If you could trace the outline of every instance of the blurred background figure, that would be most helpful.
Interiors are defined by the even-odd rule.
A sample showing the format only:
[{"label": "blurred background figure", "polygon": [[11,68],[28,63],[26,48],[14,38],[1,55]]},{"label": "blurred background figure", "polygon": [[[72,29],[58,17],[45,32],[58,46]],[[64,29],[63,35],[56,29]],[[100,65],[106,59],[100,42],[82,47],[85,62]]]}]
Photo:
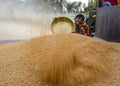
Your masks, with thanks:
[{"label": "blurred background figure", "polygon": [[64,5],[63,7],[62,11],[63,9],[63,14],[68,13],[68,11],[66,7]]}]

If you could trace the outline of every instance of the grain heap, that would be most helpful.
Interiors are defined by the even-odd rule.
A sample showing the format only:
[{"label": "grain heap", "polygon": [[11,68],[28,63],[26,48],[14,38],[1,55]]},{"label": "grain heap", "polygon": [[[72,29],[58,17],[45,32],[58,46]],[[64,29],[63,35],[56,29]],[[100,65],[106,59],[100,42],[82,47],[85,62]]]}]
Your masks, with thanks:
[{"label": "grain heap", "polygon": [[113,69],[112,66],[114,62],[114,59],[111,59],[116,56],[117,60],[116,61],[118,60],[117,56],[120,55],[114,52],[119,52],[119,50],[113,48],[110,44],[103,41],[99,41],[88,37],[77,34],[60,34],[58,35],[49,35],[36,38],[29,40],[30,41],[16,43],[4,44],[0,45],[0,86],[83,86],[87,85],[102,86],[116,86],[116,84],[112,85],[107,81],[107,77],[111,77],[112,79],[113,71],[110,69]]}]

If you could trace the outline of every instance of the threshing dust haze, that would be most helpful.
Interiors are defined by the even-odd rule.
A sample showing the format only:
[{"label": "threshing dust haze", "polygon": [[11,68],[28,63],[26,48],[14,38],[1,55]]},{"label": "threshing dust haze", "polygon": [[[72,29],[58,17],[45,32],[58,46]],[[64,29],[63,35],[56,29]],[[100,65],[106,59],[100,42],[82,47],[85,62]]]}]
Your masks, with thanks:
[{"label": "threshing dust haze", "polygon": [[8,40],[15,39],[13,40],[22,39],[28,39],[39,36],[47,34],[51,34],[52,33],[50,29],[50,25],[53,18],[54,16],[55,18],[55,13],[53,12],[53,8],[45,3],[44,4],[44,0],[43,1],[42,3],[42,0],[41,1],[40,5],[36,5],[34,2],[34,0],[0,0],[0,40]]}]

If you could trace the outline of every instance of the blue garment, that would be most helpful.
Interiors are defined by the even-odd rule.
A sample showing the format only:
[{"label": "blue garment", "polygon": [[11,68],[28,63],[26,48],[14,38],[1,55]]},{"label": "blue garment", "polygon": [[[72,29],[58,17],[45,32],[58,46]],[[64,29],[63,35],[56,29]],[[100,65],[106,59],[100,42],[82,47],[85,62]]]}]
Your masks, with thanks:
[{"label": "blue garment", "polygon": [[106,2],[104,3],[105,7],[110,7],[111,5],[111,3],[110,2]]}]

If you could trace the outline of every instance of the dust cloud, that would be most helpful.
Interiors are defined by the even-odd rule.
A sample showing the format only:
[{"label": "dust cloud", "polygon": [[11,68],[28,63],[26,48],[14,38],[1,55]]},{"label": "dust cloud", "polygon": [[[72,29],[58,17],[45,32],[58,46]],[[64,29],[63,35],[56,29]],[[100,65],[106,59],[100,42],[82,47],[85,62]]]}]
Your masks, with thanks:
[{"label": "dust cloud", "polygon": [[44,0],[38,0],[40,2],[38,3],[36,2],[37,0],[4,0],[0,0],[0,40],[11,40],[27,39],[31,39],[31,38],[47,34],[51,34],[52,33],[50,29],[50,25],[53,18],[54,16],[55,18],[55,14],[52,7],[48,4],[50,3],[45,3]]}]

